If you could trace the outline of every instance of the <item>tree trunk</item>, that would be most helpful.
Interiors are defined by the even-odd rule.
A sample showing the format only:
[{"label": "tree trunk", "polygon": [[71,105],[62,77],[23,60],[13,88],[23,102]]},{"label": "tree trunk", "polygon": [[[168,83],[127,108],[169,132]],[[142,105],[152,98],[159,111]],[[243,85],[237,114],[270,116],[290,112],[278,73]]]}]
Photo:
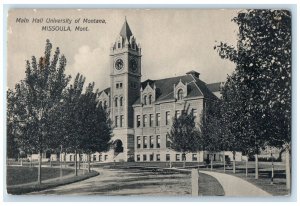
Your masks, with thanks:
[{"label": "tree trunk", "polygon": [[225,151],[223,151],[223,168],[224,166],[223,170],[224,174],[226,171],[226,166],[225,155]]},{"label": "tree trunk", "polygon": [[50,167],[52,167],[52,162],[51,153],[50,156]]},{"label": "tree trunk", "polygon": [[90,154],[88,154],[88,173],[90,173]]},{"label": "tree trunk", "polygon": [[235,175],[236,171],[236,164],[235,157],[236,153],[237,152],[233,151],[233,172]]},{"label": "tree trunk", "polygon": [[66,160],[66,152],[64,152],[64,163],[65,169],[67,167]]},{"label": "tree trunk", "polygon": [[42,159],[42,151],[39,151],[39,159],[38,174],[38,179],[37,183],[40,184],[42,183],[41,178],[42,178],[41,175]]},{"label": "tree trunk", "polygon": [[81,163],[81,155],[80,157],[81,153],[79,151],[78,158],[79,156],[78,163],[78,168],[80,171]]},{"label": "tree trunk", "polygon": [[246,171],[246,179],[248,176],[248,155],[246,158],[246,169],[245,167]]},{"label": "tree trunk", "polygon": [[187,167],[186,166],[186,160],[185,153],[183,153],[184,155],[183,164],[183,168]]},{"label": "tree trunk", "polygon": [[255,154],[255,179],[256,179],[260,178],[258,176],[258,154]]},{"label": "tree trunk", "polygon": [[60,177],[62,180],[63,175],[62,166],[62,147],[61,145],[60,156],[59,160],[60,164]]},{"label": "tree trunk", "polygon": [[74,164],[75,172],[75,176],[78,176],[77,165],[77,150],[75,150]]},{"label": "tree trunk", "polygon": [[211,155],[211,170],[213,170],[213,157]]},{"label": "tree trunk", "polygon": [[30,163],[30,167],[34,166],[33,165],[32,160],[32,156],[33,154],[31,152]]},{"label": "tree trunk", "polygon": [[291,178],[290,163],[290,155],[289,150],[290,149],[286,148],[286,170],[285,168],[286,172],[286,187],[289,191],[291,187]]}]

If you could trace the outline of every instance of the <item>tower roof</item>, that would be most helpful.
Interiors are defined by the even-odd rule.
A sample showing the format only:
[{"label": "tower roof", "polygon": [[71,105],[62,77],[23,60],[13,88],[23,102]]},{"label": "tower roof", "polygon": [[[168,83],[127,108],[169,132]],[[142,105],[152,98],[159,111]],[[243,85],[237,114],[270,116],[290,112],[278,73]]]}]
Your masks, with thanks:
[{"label": "tower roof", "polygon": [[132,33],[126,19],[126,18],[125,16],[125,21],[120,32],[120,34],[123,38],[128,40],[129,42],[130,36],[132,36]]}]

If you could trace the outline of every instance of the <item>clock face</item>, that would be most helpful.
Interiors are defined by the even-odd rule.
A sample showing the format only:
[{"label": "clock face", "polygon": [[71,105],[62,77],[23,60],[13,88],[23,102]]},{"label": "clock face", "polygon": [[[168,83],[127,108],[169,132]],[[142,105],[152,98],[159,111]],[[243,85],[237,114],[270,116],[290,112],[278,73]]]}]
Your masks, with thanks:
[{"label": "clock face", "polygon": [[130,62],[130,67],[133,72],[135,72],[137,69],[137,61],[135,59],[131,59]]},{"label": "clock face", "polygon": [[123,60],[121,59],[117,59],[115,62],[115,67],[117,70],[121,70],[124,66]]}]

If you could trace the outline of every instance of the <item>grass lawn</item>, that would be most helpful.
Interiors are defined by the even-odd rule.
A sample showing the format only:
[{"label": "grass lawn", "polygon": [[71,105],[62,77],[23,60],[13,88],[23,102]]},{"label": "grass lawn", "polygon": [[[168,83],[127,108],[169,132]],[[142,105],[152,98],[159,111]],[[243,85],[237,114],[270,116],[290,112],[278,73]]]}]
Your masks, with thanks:
[{"label": "grass lawn", "polygon": [[200,173],[199,176],[199,196],[224,196],[225,194],[225,193],[222,186],[221,185],[215,178],[211,176],[206,174]]},{"label": "grass lawn", "polygon": [[[16,167],[12,166],[8,166],[7,169],[7,186],[29,183],[37,181],[38,173],[38,168],[36,167],[19,167],[21,166]],[[60,169],[58,168],[48,168],[42,167],[42,181],[45,180],[60,177]],[[63,168],[63,176],[73,173],[73,169],[67,168]]]}]

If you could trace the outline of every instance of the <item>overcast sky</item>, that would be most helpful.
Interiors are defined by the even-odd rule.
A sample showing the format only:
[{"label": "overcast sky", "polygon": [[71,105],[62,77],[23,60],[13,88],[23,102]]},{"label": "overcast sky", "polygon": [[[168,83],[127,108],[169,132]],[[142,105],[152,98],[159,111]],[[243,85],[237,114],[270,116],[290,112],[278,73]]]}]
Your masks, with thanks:
[{"label": "overcast sky", "polygon": [[[223,81],[234,69],[234,64],[226,60],[222,60],[214,49],[215,41],[221,41],[236,45],[237,26],[230,20],[237,14],[236,10],[159,10],[79,10],[40,10],[11,10],[8,18],[8,62],[7,75],[9,88],[13,88],[16,83],[25,77],[25,61],[33,56],[39,57],[43,55],[46,39],[49,38],[54,47],[60,47],[61,53],[65,54],[67,61],[66,73],[75,76],[78,71],[86,77],[88,82],[94,81],[98,89],[106,89],[109,85],[109,53],[111,44],[116,40],[126,17],[133,34],[142,48],[142,80],[151,79],[157,79],[182,75],[191,70],[197,70],[200,74],[200,79],[208,83]],[[44,23],[47,18],[69,18],[73,20],[70,26],[74,30],[76,18],[105,19],[106,24],[80,24],[89,27],[89,32],[58,32],[42,31],[40,27],[54,24],[17,23],[15,18],[25,18],[26,17],[32,22],[32,18],[44,18]],[[62,26],[67,24],[56,24]]]}]

